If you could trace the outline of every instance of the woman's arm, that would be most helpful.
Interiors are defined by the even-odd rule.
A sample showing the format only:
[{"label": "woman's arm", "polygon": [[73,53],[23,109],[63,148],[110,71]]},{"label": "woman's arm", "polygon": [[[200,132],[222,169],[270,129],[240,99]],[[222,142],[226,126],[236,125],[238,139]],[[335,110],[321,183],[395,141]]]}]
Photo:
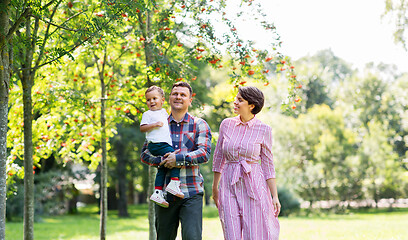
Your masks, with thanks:
[{"label": "woman's arm", "polygon": [[218,138],[217,143],[213,157],[213,165],[212,170],[214,173],[212,189],[212,195],[214,202],[218,209],[219,200],[218,193],[218,187],[220,180],[222,171],[225,163],[225,158],[222,149],[224,135],[226,120],[225,120],[221,122],[219,130],[219,134]]},{"label": "woman's arm", "polygon": [[279,201],[276,183],[276,176],[275,169],[273,161],[272,146],[273,139],[272,138],[272,129],[268,126],[265,125],[264,139],[261,148],[261,166],[269,189],[272,195],[272,202],[275,210],[274,214],[276,218],[279,214],[281,209],[281,205]]},{"label": "woman's arm", "polygon": [[272,201],[274,208],[275,211],[274,214],[276,218],[279,214],[281,209],[281,205],[279,200],[278,195],[276,184],[276,180],[275,178],[271,178],[267,180],[266,181],[272,195]]},{"label": "woman's arm", "polygon": [[218,186],[220,181],[221,175],[222,174],[218,172],[214,172],[214,175],[212,189],[212,196],[215,204],[218,209]]}]

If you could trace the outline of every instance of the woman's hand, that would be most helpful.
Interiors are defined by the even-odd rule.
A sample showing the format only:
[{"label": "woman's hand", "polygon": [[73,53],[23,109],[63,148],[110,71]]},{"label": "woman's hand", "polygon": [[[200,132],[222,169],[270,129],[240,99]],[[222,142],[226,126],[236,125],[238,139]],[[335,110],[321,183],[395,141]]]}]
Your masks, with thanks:
[{"label": "woman's hand", "polygon": [[272,203],[274,208],[274,213],[275,217],[278,217],[279,214],[281,209],[281,205],[278,198],[276,197],[272,199]]},{"label": "woman's hand", "polygon": [[217,208],[218,210],[218,198],[219,200],[218,195],[219,192],[218,187],[213,187],[212,192],[212,197]]},{"label": "woman's hand", "polygon": [[213,182],[212,189],[212,196],[215,204],[218,209],[219,207],[219,193],[218,186],[220,181],[221,175],[221,173],[219,172],[214,172]]}]

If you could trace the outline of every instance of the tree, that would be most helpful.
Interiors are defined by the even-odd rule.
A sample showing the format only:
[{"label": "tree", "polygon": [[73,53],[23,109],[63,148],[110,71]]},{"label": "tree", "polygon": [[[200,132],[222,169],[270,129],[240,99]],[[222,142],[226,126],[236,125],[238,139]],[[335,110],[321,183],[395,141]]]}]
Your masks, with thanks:
[{"label": "tree", "polygon": [[9,0],[4,1],[2,0],[0,2],[0,8],[2,9],[0,12],[0,46],[0,210],[0,240],[5,240],[5,232],[6,210],[6,194],[7,190],[6,186],[7,170],[6,172],[7,152],[7,135],[8,101],[9,89],[10,81],[9,58],[10,57],[9,52],[7,36],[9,32],[9,21],[8,10]]},{"label": "tree", "polygon": [[0,3],[0,57],[0,210],[0,239],[5,239],[5,221],[6,199],[6,189],[7,169],[6,165],[7,159],[7,141],[8,107],[10,82],[11,70],[10,62],[13,58],[13,55],[11,45],[12,35],[16,32],[24,18],[32,11],[28,8],[16,15],[17,17],[11,27],[9,24],[11,13],[10,0],[1,0]]},{"label": "tree", "polygon": [[312,107],[316,104],[326,104],[332,108],[335,101],[335,90],[337,90],[340,84],[348,78],[352,76],[354,72],[348,63],[336,56],[334,54],[329,48],[325,50],[322,50],[311,56],[306,56],[301,58],[293,64],[297,66],[297,70],[299,77],[305,85],[304,90],[301,94],[301,109],[304,105],[304,111]]},{"label": "tree", "polygon": [[408,24],[408,19],[407,15],[408,7],[408,2],[407,2],[403,0],[385,0],[386,5],[385,6],[385,11],[384,15],[387,16],[391,17],[391,19],[395,25],[394,34],[394,41],[400,44],[405,48],[403,49],[407,50],[407,44],[406,46],[407,36],[407,32],[406,32]]},{"label": "tree", "polygon": [[[332,110],[326,105],[315,105],[306,114],[301,114],[296,118],[291,118],[287,117],[270,124],[277,125],[274,129],[276,155],[279,160],[277,163],[277,169],[282,172],[288,173],[283,176],[281,181],[295,189],[298,195],[304,199],[312,203],[319,200],[340,199],[345,201],[345,197],[358,198],[361,183],[353,180],[359,177],[359,171],[353,166],[352,157],[354,152],[355,136],[347,127],[343,120],[341,110]],[[278,124],[279,122],[284,123],[284,127]]]},{"label": "tree", "polygon": [[141,164],[134,163],[140,158],[140,149],[143,144],[144,138],[143,133],[141,133],[138,127],[126,124],[120,124],[117,128],[117,134],[111,139],[112,145],[112,150],[115,154],[116,158],[116,171],[113,178],[115,179],[117,183],[119,196],[118,203],[118,217],[128,217],[127,204],[128,198],[127,192],[128,187],[126,186],[133,187],[134,182],[133,179],[133,172],[137,175],[139,175],[139,182],[142,177],[142,173],[143,169],[139,169]]},{"label": "tree", "polygon": [[[62,1],[55,0],[44,3],[40,0],[36,1],[12,1],[9,11],[13,13],[9,16],[23,16],[16,20],[19,26],[25,26],[12,32],[9,37],[12,41],[14,61],[11,65],[15,74],[21,82],[23,91],[24,113],[24,183],[25,189],[24,208],[24,239],[34,239],[34,233],[33,225],[34,219],[34,188],[33,165],[32,122],[33,118],[32,103],[32,88],[35,82],[36,75],[39,68],[59,61],[63,56],[67,55],[94,35],[97,30],[101,28],[104,23],[100,21],[94,21],[94,16],[91,14],[83,14],[86,12],[90,13],[99,7],[85,4],[81,5],[81,9],[70,2],[65,6],[62,5]],[[65,9],[63,13],[68,15],[66,18],[60,15],[61,8]]]},{"label": "tree", "polygon": [[[226,1],[200,1],[182,1],[178,2],[160,1],[152,1],[145,5],[145,1],[136,1],[135,8],[124,8],[124,15],[128,17],[130,22],[139,24],[133,24],[134,33],[143,44],[146,66],[139,71],[146,74],[143,77],[144,88],[154,84],[159,85],[166,90],[170,88],[174,81],[183,80],[194,82],[197,77],[196,72],[198,62],[205,62],[216,68],[228,68],[232,71],[230,81],[234,86],[244,85],[247,77],[256,77],[266,82],[270,81],[265,74],[264,67],[272,62],[276,64],[277,70],[291,77],[290,98],[293,103],[296,94],[294,89],[298,84],[289,59],[278,52],[279,42],[275,34],[271,41],[271,51],[256,49],[252,41],[245,41],[241,39],[233,22],[226,17]],[[273,34],[277,33],[273,25],[268,22],[259,5],[255,4],[250,1],[241,1],[242,5],[253,6],[255,11],[244,11],[244,7],[237,15],[255,13],[250,20],[256,18],[262,27]],[[149,206],[150,239],[155,239],[153,205]],[[217,34],[215,30],[217,28],[216,24],[221,24],[229,30]],[[153,189],[153,184],[154,169],[150,168],[150,177],[151,185],[148,189]],[[289,109],[290,103],[286,103],[285,110]],[[228,56],[226,60],[222,60],[223,55]]]},{"label": "tree", "polygon": [[[271,79],[264,68],[271,65],[275,67],[276,71],[290,77],[290,100],[285,105],[289,106],[295,95],[294,86],[298,85],[290,59],[278,52],[279,44],[274,26],[267,22],[259,6],[249,1],[242,1],[242,5],[254,6],[254,15],[262,27],[273,35],[269,51],[255,48],[253,42],[241,40],[237,30],[232,21],[222,15],[223,9],[226,9],[226,2],[205,2],[185,1],[179,2],[157,1],[102,1],[100,5],[96,5],[91,2],[80,5],[71,2],[63,6],[61,1],[52,1],[45,5],[36,2],[34,14],[29,16],[33,23],[27,20],[24,28],[16,34],[16,41],[29,42],[28,47],[21,44],[15,46],[14,51],[19,54],[24,53],[26,57],[18,55],[14,65],[15,72],[22,82],[22,86],[14,85],[16,91],[22,87],[25,93],[24,104],[27,119],[31,119],[31,93],[33,86],[39,86],[34,95],[39,98],[38,109],[34,111],[34,120],[38,120],[38,128],[50,132],[56,139],[37,133],[36,158],[56,150],[64,159],[68,158],[83,159],[90,162],[93,168],[103,157],[103,141],[113,131],[109,130],[104,137],[103,132],[78,122],[85,120],[91,122],[95,127],[100,125],[93,119],[100,117],[103,124],[105,112],[114,112],[112,103],[123,103],[127,108],[125,113],[131,120],[141,116],[144,89],[150,85],[157,84],[168,90],[174,81],[187,80],[194,84],[199,63],[209,64],[215,68],[228,68],[231,72],[231,83],[236,86],[246,84],[244,79],[258,78],[268,83]],[[109,57],[108,51],[132,52],[130,47],[134,49],[137,61],[133,64],[120,63],[128,67],[124,72],[130,73],[133,79],[120,83],[128,97],[122,98],[119,93],[108,92],[115,78],[113,73],[111,78],[104,68]],[[56,68],[48,64],[59,61],[72,68],[74,62],[70,62],[62,56],[74,56],[74,49],[81,51],[86,51],[96,58],[77,68],[80,72],[66,76],[58,74],[51,76],[40,68],[49,70]],[[133,46],[115,49],[106,49],[111,43],[118,43],[107,36],[124,37],[134,33]],[[99,79],[101,92],[94,91],[89,87],[78,86],[78,82],[93,81],[97,79]],[[215,22],[223,22],[228,31],[220,35],[214,33]],[[86,129],[91,133],[96,133],[101,142],[97,142],[87,135],[79,137],[75,135]],[[23,150],[10,142],[12,158],[20,156]],[[32,156],[32,144],[28,141],[24,144],[26,157]],[[31,121],[25,119],[24,128],[29,140]],[[117,20],[118,28],[105,28],[104,23]],[[64,102],[54,109],[40,108],[59,101]],[[89,66],[99,66],[97,77],[87,70],[96,69]],[[96,52],[90,47],[95,44],[102,45],[100,52]],[[13,134],[18,134],[16,121],[11,124]],[[31,170],[32,164],[25,160],[25,171]],[[59,88],[69,83],[74,86],[74,90],[67,88]],[[121,71],[110,71],[125,79]],[[63,80],[51,83],[50,77]],[[84,48],[77,48],[86,42],[91,42]],[[68,109],[67,102],[71,103],[74,109]],[[102,230],[105,220],[102,216],[101,225]],[[220,60],[223,55],[229,55],[225,60]],[[30,172],[25,176],[30,179]],[[70,79],[74,82],[63,82]],[[104,238],[103,230],[100,238]],[[105,116],[115,116],[110,113]],[[137,59],[143,56],[144,60]],[[95,14],[84,14],[91,12]]]}]

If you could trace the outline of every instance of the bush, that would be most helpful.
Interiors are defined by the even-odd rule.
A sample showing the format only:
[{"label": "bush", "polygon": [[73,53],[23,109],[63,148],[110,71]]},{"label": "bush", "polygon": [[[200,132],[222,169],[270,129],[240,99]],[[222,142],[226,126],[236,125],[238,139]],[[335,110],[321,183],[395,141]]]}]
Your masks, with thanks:
[{"label": "bush", "polygon": [[298,200],[287,188],[283,187],[279,187],[278,190],[279,199],[281,204],[281,209],[280,216],[287,216],[292,213],[298,211],[300,208],[300,203]]},{"label": "bush", "polygon": [[[35,215],[36,221],[40,220],[40,216],[47,215],[55,215],[69,213],[76,213],[76,204],[79,193],[73,184],[74,180],[83,179],[83,173],[78,173],[73,174],[69,171],[63,171],[54,169],[51,171],[36,173],[35,176],[34,199],[35,203]],[[12,194],[9,193],[6,204],[6,213],[8,222],[14,218],[22,218],[24,209],[24,185],[23,180],[18,179],[13,186],[7,186],[12,188]]]},{"label": "bush", "polygon": [[10,221],[14,218],[23,218],[24,206],[24,185],[20,183],[21,184],[14,184],[12,194],[8,194],[6,202],[6,218],[9,222]]}]

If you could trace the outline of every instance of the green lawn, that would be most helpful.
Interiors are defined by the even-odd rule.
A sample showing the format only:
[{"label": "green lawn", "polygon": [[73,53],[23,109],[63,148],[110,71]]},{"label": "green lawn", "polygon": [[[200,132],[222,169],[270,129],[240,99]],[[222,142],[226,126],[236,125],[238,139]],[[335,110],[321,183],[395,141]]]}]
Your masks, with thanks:
[{"label": "green lawn", "polygon": [[[408,209],[397,209],[391,212],[384,210],[378,210],[360,211],[345,215],[336,215],[332,214],[319,216],[307,217],[298,217],[280,218],[281,228],[280,240],[319,239],[331,240],[342,239],[368,239],[372,240],[376,239],[387,240],[408,239]],[[97,240],[99,235],[99,218],[96,207],[87,207],[80,210],[80,214],[52,217],[44,217],[41,222],[35,223],[35,240]],[[146,205],[140,205],[138,206],[131,206],[129,210],[131,217],[127,219],[119,219],[114,212],[110,212],[107,231],[107,239],[112,240],[135,239],[148,239],[148,226]],[[223,239],[222,232],[218,218],[217,211],[214,207],[204,207],[203,240],[212,240]],[[18,240],[23,239],[23,222],[8,222],[6,225],[6,238],[9,240]]]}]

